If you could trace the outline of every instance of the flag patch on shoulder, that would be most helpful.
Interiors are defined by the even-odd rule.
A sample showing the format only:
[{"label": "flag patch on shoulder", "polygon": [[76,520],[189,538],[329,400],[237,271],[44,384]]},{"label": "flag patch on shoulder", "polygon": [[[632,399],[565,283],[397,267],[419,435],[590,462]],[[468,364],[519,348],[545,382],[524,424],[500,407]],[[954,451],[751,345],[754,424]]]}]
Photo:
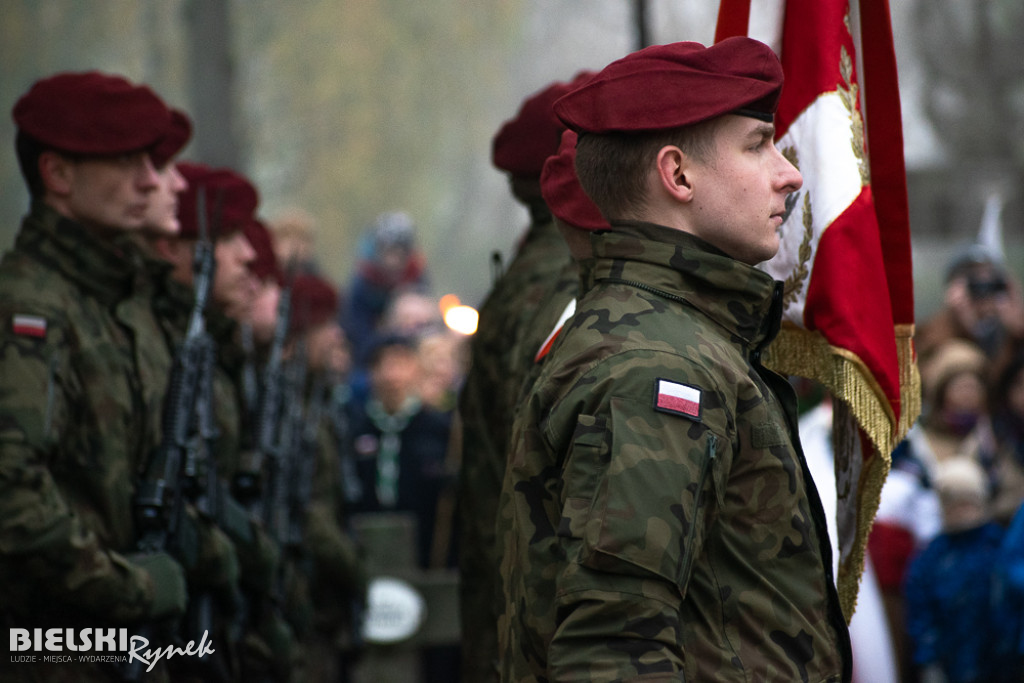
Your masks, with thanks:
[{"label": "flag patch on shoulder", "polygon": [[576,302],[575,298],[569,301],[555,325],[554,328],[544,341],[535,355],[534,362],[539,363],[550,351],[555,340],[560,334],[565,324],[575,312]]},{"label": "flag patch on shoulder", "polygon": [[685,416],[696,420],[700,420],[701,389],[695,387],[662,379],[657,379],[655,389],[655,408],[661,411]]},{"label": "flag patch on shoulder", "polygon": [[36,315],[27,315],[20,313],[15,313],[13,318],[11,318],[11,327],[14,331],[14,334],[20,334],[29,337],[46,337],[46,318]]}]

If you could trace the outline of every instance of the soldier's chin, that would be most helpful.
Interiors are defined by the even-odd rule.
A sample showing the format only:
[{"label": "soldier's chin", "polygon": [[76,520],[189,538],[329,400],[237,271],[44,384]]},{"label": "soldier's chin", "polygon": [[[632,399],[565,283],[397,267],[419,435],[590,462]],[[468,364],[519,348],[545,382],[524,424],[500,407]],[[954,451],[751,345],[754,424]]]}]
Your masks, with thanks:
[{"label": "soldier's chin", "polygon": [[772,259],[779,252],[779,245],[777,241],[773,247],[767,247],[761,250],[751,250],[750,254],[745,254],[741,256],[734,256],[735,259],[751,266],[756,266]]},{"label": "soldier's chin", "polygon": [[180,233],[180,223],[176,220],[170,220],[158,222],[147,222],[142,226],[141,231],[145,236],[152,237],[177,237]]},{"label": "soldier's chin", "polygon": [[749,264],[752,265],[756,265],[770,260],[778,254],[781,246],[781,241],[776,234],[769,244],[766,245],[764,253],[759,261]]}]

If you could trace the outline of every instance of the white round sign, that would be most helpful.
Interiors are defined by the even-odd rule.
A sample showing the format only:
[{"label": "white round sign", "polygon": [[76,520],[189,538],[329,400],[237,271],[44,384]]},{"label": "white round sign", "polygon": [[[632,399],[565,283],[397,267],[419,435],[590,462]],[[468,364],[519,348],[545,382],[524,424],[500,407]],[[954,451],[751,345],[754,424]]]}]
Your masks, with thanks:
[{"label": "white round sign", "polygon": [[367,607],[363,627],[363,637],[367,642],[377,644],[391,644],[403,641],[413,636],[423,624],[426,614],[426,605],[424,599],[412,585],[405,581],[392,577],[376,577],[370,581],[367,596]]}]

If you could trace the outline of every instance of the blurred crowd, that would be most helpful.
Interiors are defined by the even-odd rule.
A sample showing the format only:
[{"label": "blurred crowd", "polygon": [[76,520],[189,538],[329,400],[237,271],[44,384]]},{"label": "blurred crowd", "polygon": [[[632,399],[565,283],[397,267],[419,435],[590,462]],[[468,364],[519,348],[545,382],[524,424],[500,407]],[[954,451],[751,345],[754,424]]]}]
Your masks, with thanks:
[{"label": "blurred crowd", "polygon": [[902,681],[1020,681],[1024,640],[1024,328],[1024,299],[1019,285],[998,249],[977,243],[963,250],[948,266],[942,310],[918,324],[915,341],[923,392],[921,417],[895,451],[869,543],[869,554],[881,593],[893,645],[892,654]]}]

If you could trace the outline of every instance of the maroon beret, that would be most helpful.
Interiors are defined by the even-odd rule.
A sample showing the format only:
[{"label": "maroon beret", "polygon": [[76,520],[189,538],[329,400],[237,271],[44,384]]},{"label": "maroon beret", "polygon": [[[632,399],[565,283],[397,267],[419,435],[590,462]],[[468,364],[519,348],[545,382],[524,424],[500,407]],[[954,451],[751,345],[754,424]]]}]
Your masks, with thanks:
[{"label": "maroon beret", "polygon": [[109,156],[147,149],[164,138],[171,124],[171,110],[149,87],[134,84],[121,77],[91,71],[79,73],[62,73],[37,81],[15,104],[12,115],[18,129],[46,146],[65,152],[84,155]]},{"label": "maroon beret", "polygon": [[256,254],[255,260],[250,264],[250,269],[257,278],[262,281],[273,279],[279,284],[283,284],[283,276],[277,261],[273,243],[273,235],[262,221],[255,219],[243,228],[246,236]]},{"label": "maroon beret", "polygon": [[596,133],[654,131],[690,125],[729,113],[742,113],[770,120],[776,109],[783,82],[783,70],[777,57],[767,45],[744,36],[736,36],[707,47],[695,42],[681,42],[645,48],[611,63],[591,79],[555,102],[554,111],[567,127],[579,132]]},{"label": "maroon beret", "polygon": [[575,170],[577,133],[567,129],[563,134],[557,155],[550,156],[545,164],[541,177],[541,191],[545,202],[555,217],[564,223],[583,230],[606,230],[611,228],[596,206],[584,192],[579,183]]},{"label": "maroon beret", "polygon": [[181,227],[180,238],[193,239],[198,237],[197,197],[199,188],[204,188],[207,223],[212,238],[218,238],[244,228],[254,220],[259,197],[254,186],[242,175],[228,168],[214,168],[203,164],[180,162],[176,166],[188,183],[188,188],[179,195],[178,216]]},{"label": "maroon beret", "polygon": [[546,158],[557,151],[561,133],[565,127],[555,115],[552,106],[556,100],[593,75],[593,72],[579,72],[571,82],[554,82],[525,100],[515,117],[505,122],[492,141],[492,161],[496,167],[515,176],[530,177],[539,177]]},{"label": "maroon beret", "polygon": [[184,112],[172,108],[170,124],[164,137],[150,149],[150,154],[154,166],[159,169],[165,165],[184,148],[192,134],[192,124],[190,119]]},{"label": "maroon beret", "polygon": [[323,278],[309,274],[296,274],[291,285],[291,315],[289,321],[289,333],[294,334],[302,333],[334,318],[338,311],[339,300],[337,290]]}]

